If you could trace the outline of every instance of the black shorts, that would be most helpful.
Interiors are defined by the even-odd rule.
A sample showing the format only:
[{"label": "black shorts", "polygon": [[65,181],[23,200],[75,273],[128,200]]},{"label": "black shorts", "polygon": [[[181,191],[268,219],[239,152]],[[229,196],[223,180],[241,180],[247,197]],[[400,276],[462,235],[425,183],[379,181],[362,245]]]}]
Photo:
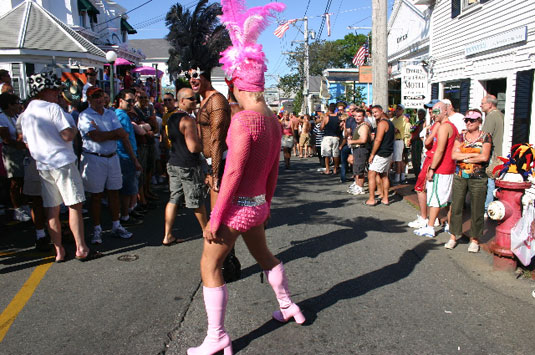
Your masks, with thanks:
[{"label": "black shorts", "polygon": [[297,130],[293,130],[293,136],[296,143],[300,142],[299,141],[299,131]]},{"label": "black shorts", "polygon": [[366,169],[368,162],[370,151],[365,147],[358,147],[352,149],[353,159],[353,173],[357,175],[361,175],[365,174]]}]

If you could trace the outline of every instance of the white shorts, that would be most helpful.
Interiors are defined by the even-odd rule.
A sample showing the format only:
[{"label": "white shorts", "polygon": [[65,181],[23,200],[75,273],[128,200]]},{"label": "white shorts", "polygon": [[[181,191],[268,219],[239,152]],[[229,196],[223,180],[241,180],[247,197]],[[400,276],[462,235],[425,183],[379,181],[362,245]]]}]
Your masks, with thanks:
[{"label": "white shorts", "polygon": [[404,144],[403,140],[395,140],[394,143],[394,147],[392,159],[393,162],[401,162],[402,160],[403,152],[404,148]]},{"label": "white shorts", "polygon": [[24,177],[23,194],[29,196],[41,196],[41,179],[38,171],[36,167],[36,162],[31,156],[25,158],[24,165]]},{"label": "white shorts", "polygon": [[427,205],[430,207],[444,207],[451,203],[452,193],[452,188],[453,178],[454,174],[434,174],[433,181],[426,181],[427,197]]},{"label": "white shorts", "polygon": [[59,206],[62,202],[67,206],[71,206],[85,201],[85,195],[81,178],[75,162],[74,162],[57,169],[47,170],[40,170],[39,173],[41,179],[41,183],[43,204],[44,207],[54,207]]},{"label": "white shorts", "polygon": [[324,136],[321,145],[321,155],[324,157],[339,157],[340,155],[339,144],[339,138],[334,136]]},{"label": "white shorts", "polygon": [[374,157],[371,164],[369,165],[368,170],[370,171],[374,171],[378,173],[385,173],[388,169],[391,163],[392,159],[392,153],[391,155],[387,157],[383,157],[376,155]]},{"label": "white shorts", "polygon": [[294,141],[293,136],[283,135],[281,139],[281,147],[291,149],[294,145]]},{"label": "white shorts", "polygon": [[80,168],[81,175],[85,191],[91,193],[102,193],[105,189],[110,190],[120,190],[122,187],[122,176],[119,159],[117,155],[115,155],[109,158],[101,157],[92,154],[82,153]]}]

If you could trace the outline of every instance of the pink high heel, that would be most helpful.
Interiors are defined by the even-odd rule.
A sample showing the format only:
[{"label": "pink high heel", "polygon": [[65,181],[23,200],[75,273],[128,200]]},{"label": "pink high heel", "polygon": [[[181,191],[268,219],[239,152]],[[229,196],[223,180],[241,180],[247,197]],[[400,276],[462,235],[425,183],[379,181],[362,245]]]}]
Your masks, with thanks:
[{"label": "pink high heel", "polygon": [[275,320],[283,323],[288,322],[292,317],[299,324],[303,324],[306,320],[298,305],[292,302],[290,298],[290,294],[288,288],[288,284],[283,265],[282,262],[269,270],[264,271],[267,279],[275,293],[281,310],[274,311],[272,315]]},{"label": "pink high heel", "polygon": [[228,299],[228,291],[225,285],[214,288],[203,287],[203,293],[208,322],[208,326],[207,335],[200,347],[190,348],[186,351],[188,355],[211,355],[223,350],[225,355],[232,355],[233,353],[231,340],[224,328],[224,321],[226,306]]}]

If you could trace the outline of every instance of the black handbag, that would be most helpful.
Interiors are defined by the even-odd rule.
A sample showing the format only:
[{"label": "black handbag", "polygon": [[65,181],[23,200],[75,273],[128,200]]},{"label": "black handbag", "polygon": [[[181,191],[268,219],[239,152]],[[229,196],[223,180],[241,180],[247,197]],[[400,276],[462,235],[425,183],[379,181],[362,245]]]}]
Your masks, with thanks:
[{"label": "black handbag", "polygon": [[241,275],[241,265],[237,257],[236,258],[234,247],[227,256],[224,262],[222,267],[223,277],[226,283],[229,283],[240,279]]}]

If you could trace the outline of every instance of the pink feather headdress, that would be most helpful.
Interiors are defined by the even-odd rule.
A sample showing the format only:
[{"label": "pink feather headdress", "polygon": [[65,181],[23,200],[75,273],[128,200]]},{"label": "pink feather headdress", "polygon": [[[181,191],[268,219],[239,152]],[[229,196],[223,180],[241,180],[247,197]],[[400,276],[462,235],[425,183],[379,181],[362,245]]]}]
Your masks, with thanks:
[{"label": "pink feather headdress", "polygon": [[264,6],[254,7],[247,10],[243,0],[221,0],[222,9],[221,22],[226,26],[233,45],[221,53],[220,63],[223,64],[222,68],[232,80],[235,86],[241,90],[255,92],[264,91],[264,73],[267,69],[265,62],[266,58],[261,45],[256,42],[261,32],[266,28],[269,23],[269,17],[273,16],[272,11],[282,12],[286,6],[282,3],[270,3]]}]

